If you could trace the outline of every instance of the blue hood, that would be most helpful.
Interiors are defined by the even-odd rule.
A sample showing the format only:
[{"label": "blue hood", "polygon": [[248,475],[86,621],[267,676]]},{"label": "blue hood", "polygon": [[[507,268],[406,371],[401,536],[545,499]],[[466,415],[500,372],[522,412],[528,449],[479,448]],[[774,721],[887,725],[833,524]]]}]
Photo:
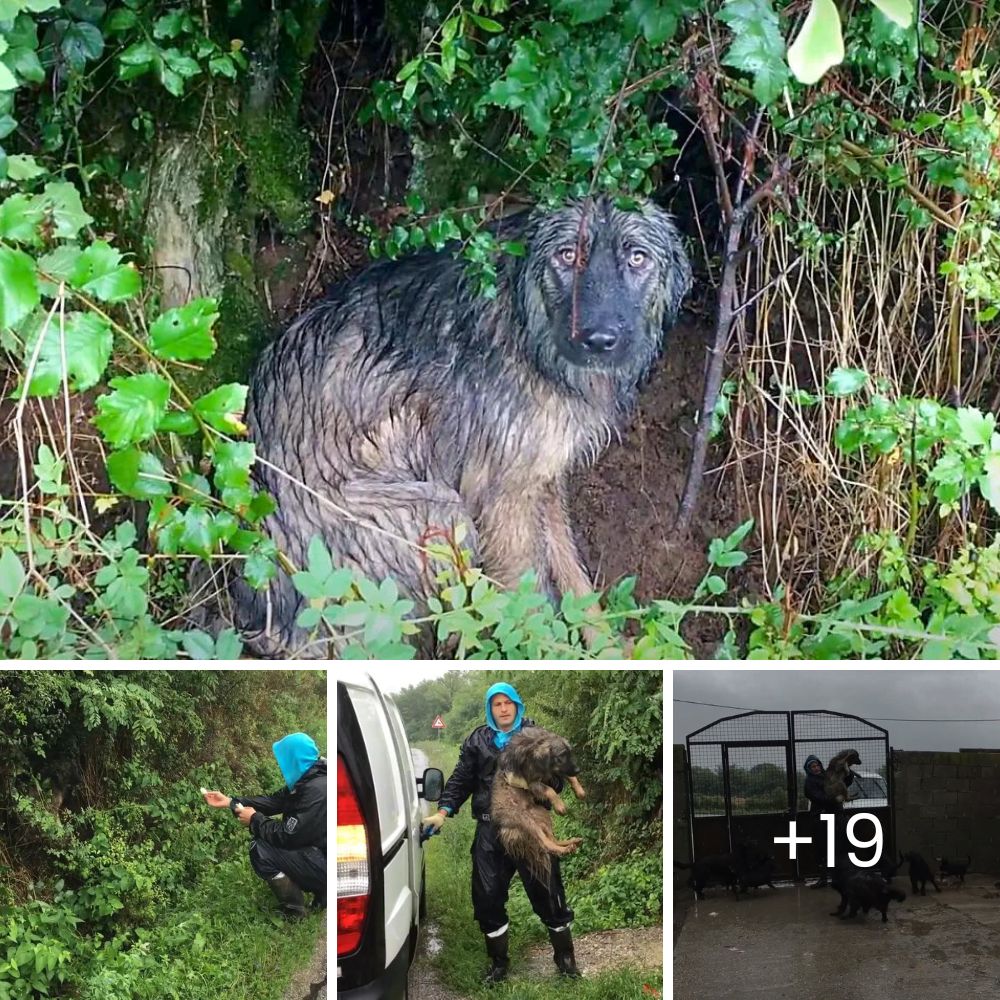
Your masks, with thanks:
[{"label": "blue hood", "polygon": [[[524,714],[524,706],[515,688],[511,685],[504,683],[496,683],[489,688],[485,695],[485,709],[486,723],[495,733],[493,740],[495,746],[502,750],[513,734],[520,729]],[[504,694],[518,706],[514,724],[510,732],[502,732],[497,725],[493,718],[490,706],[491,699],[498,694]]]},{"label": "blue hood", "polygon": [[820,759],[813,755],[809,755],[805,761],[803,767],[807,775],[811,773],[809,769],[812,762],[816,762],[820,764],[821,768],[825,769]]},{"label": "blue hood", "polygon": [[277,762],[288,788],[291,789],[319,758],[318,748],[313,739],[304,733],[293,733],[274,743],[272,749]]}]

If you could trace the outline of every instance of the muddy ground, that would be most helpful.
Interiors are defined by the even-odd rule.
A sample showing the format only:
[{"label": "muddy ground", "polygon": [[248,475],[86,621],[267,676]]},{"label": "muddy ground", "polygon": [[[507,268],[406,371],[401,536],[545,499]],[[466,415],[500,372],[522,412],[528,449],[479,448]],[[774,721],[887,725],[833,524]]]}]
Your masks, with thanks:
[{"label": "muddy ground", "polygon": [[739,902],[721,889],[709,890],[706,900],[690,903],[690,891],[677,895],[674,907],[683,911],[683,921],[674,949],[674,1000],[758,1000],[813,1000],[853,1000],[860,997],[891,997],[895,1000],[984,1000],[996,997],[1000,971],[1000,891],[994,885],[997,876],[968,875],[965,885],[948,885],[940,894],[912,895],[906,879],[894,881],[908,895],[903,903],[891,903],[886,924],[876,912],[841,920],[831,915],[840,898],[832,889],[816,890],[800,886],[756,890]]}]

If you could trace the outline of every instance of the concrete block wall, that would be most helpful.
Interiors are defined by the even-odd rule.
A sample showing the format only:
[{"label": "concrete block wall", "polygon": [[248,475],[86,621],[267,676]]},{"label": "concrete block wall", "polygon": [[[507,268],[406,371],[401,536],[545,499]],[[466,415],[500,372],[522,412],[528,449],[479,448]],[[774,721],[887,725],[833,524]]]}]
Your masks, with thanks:
[{"label": "concrete block wall", "polygon": [[935,752],[894,750],[892,755],[895,792],[896,841],[901,851],[918,851],[934,866],[933,858],[943,856],[962,859],[972,856],[971,871],[1000,875],[1000,752]]}]

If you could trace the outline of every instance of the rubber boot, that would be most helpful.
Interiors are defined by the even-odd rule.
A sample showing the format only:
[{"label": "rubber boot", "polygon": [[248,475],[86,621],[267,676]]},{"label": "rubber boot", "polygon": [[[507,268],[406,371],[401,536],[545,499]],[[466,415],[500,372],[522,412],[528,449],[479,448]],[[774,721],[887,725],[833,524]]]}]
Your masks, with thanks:
[{"label": "rubber boot", "polygon": [[554,951],[554,960],[559,970],[560,975],[570,978],[579,978],[581,974],[576,965],[571,931],[570,926],[557,930],[549,929],[549,935]]},{"label": "rubber boot", "polygon": [[326,892],[325,889],[321,892],[317,892],[313,893],[313,898],[310,907],[313,910],[325,910],[327,905],[326,900]]},{"label": "rubber boot", "polygon": [[488,985],[500,982],[507,978],[509,962],[508,949],[508,933],[506,929],[502,934],[495,937],[485,936],[486,953],[491,960],[491,965],[484,978],[484,982]]},{"label": "rubber boot", "polygon": [[304,917],[307,911],[302,890],[290,877],[282,873],[268,880],[268,883],[284,914],[292,918]]}]

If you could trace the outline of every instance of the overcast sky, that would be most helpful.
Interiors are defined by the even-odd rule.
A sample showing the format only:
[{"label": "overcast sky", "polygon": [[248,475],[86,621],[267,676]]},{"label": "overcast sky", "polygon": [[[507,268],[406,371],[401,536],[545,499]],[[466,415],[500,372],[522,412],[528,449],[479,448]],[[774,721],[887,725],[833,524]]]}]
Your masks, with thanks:
[{"label": "overcast sky", "polygon": [[[811,668],[799,670],[675,670],[673,678],[674,715],[673,742],[682,744],[689,733],[720,718],[745,710],[826,709],[857,715],[888,730],[890,746],[899,750],[955,751],[961,747],[1000,749],[1000,670],[969,671],[948,669],[912,670],[845,669],[823,670]],[[716,703],[730,708],[685,704],[681,700]],[[897,720],[993,720],[986,722],[940,721],[892,721]]]}]

